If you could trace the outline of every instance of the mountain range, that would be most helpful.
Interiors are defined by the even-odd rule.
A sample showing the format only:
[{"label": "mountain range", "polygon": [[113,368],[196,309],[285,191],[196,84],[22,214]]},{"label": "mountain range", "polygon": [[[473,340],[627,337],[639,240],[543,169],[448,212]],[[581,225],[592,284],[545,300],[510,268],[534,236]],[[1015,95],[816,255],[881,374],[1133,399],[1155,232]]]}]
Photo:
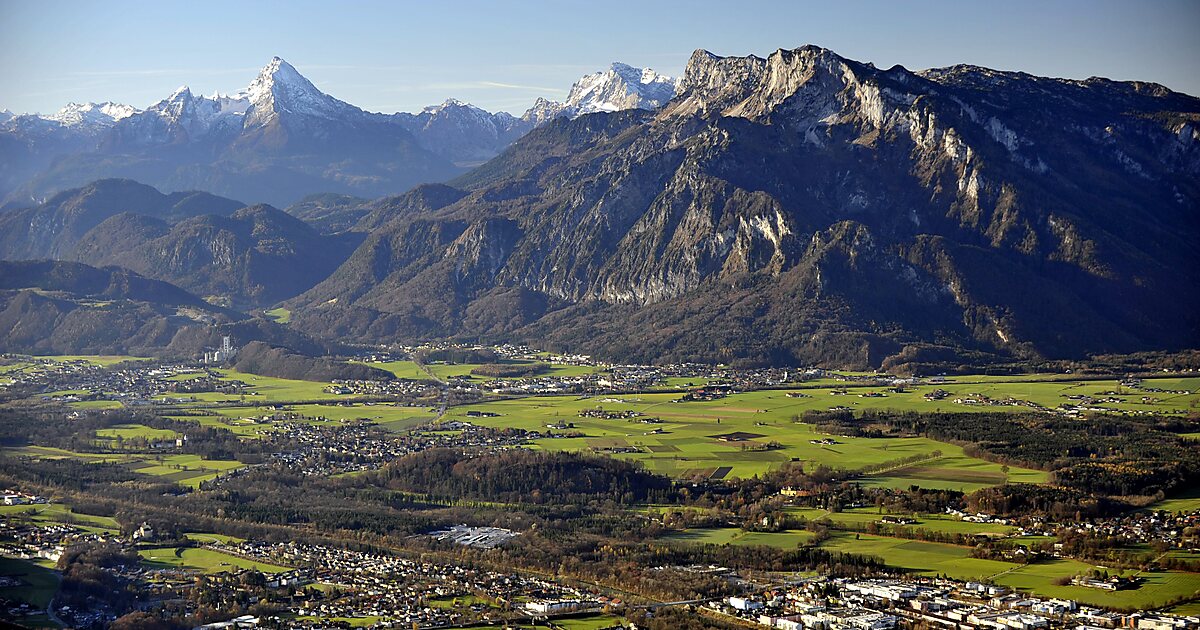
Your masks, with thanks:
[{"label": "mountain range", "polygon": [[4,114],[0,119],[0,197],[22,206],[45,199],[53,193],[104,178],[129,178],[166,190],[203,189],[220,195],[285,206],[309,194],[336,193],[372,197],[398,193],[422,182],[444,181],[493,157],[532,128],[550,118],[634,107],[657,107],[675,88],[672,79],[617,63],[609,71],[587,76],[574,86],[566,103],[540,102],[521,119],[503,112],[491,113],[453,98],[417,113],[383,114],[368,112],[323,93],[286,61],[274,57],[247,88],[231,95],[198,96],[185,86],[143,110],[115,103],[70,104],[50,116]]},{"label": "mountain range", "polygon": [[965,354],[1033,359],[1197,344],[1200,171],[1200,100],[1153,84],[1060,80],[966,66],[916,72],[899,67],[882,70],[809,46],[758,57],[721,57],[697,50],[672,99],[657,111],[632,110],[553,121],[528,134],[495,159],[451,183],[464,197],[440,209],[410,214],[377,228],[332,276],[292,302],[294,327],[368,341],[449,336],[533,340],[609,356],[876,367],[939,362]]},{"label": "mountain range", "polygon": [[[1200,334],[1200,100],[1152,83],[1053,79],[970,66],[914,71],[855,62],[824,48],[808,46],[761,56],[721,57],[698,49],[678,82],[619,64],[578,82],[565,103],[539,102],[520,119],[452,101],[418,114],[372,115],[320,94],[279,60],[243,96],[187,99],[207,113],[175,126],[181,155],[216,146],[220,155],[275,155],[283,168],[258,173],[261,184],[317,192],[282,175],[302,160],[287,152],[323,137],[320,130],[374,129],[446,168],[399,195],[333,185],[280,210],[206,193],[164,193],[134,182],[108,179],[55,195],[34,207],[0,212],[0,259],[54,258],[127,268],[240,310],[282,304],[293,312],[287,331],[300,337],[374,343],[435,339],[518,341],[632,361],[688,360],[926,371],[964,363],[1082,357],[1090,354],[1198,347]],[[97,146],[136,146],[163,116],[97,105],[79,116],[112,117]],[[488,128],[468,142],[450,128]],[[73,160],[59,157],[53,173]]]},{"label": "mountain range", "polygon": [[33,208],[0,213],[0,260],[58,259],[129,270],[150,278],[169,282],[224,306],[245,309],[265,306],[301,293],[329,275],[362,240],[359,234],[324,235],[303,221],[265,204],[248,207],[240,202],[201,192],[163,194],[152,187],[128,180],[100,180],[83,187],[57,194],[45,203]]}]

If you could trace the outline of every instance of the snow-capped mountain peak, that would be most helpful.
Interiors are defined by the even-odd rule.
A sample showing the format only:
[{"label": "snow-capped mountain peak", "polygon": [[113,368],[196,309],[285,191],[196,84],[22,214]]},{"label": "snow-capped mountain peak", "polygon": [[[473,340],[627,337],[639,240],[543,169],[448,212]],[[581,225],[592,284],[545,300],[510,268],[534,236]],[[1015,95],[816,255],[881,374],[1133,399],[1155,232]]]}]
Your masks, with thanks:
[{"label": "snow-capped mountain peak", "polygon": [[298,114],[330,119],[361,113],[359,109],[330,96],[322,92],[290,64],[281,58],[276,56],[262,69],[257,77],[244,92],[251,108],[248,124],[265,123],[281,113]]},{"label": "snow-capped mountain peak", "polygon": [[82,104],[70,103],[55,113],[44,117],[47,120],[55,121],[64,126],[71,127],[81,126],[103,128],[110,127],[117,121],[135,114],[138,110],[132,106],[107,102],[102,103],[86,103]]},{"label": "snow-capped mountain peak", "polygon": [[672,98],[675,93],[677,82],[674,78],[660,74],[649,68],[638,68],[619,62],[613,62],[609,69],[584,76],[573,85],[565,102],[560,103],[540,98],[524,115],[523,119],[538,124],[559,116],[574,117],[595,112],[611,112],[637,108],[644,109],[656,109]]}]

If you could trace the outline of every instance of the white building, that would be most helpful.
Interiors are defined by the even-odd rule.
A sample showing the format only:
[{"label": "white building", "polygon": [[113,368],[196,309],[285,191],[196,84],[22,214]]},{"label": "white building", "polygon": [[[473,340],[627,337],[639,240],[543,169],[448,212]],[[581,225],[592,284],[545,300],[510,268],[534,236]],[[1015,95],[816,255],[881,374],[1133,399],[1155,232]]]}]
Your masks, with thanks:
[{"label": "white building", "polygon": [[231,359],[236,356],[238,349],[232,346],[231,340],[231,336],[224,336],[222,342],[222,346],[214,351],[204,353],[204,363],[223,363]]},{"label": "white building", "polygon": [[763,602],[750,598],[732,596],[728,598],[728,604],[735,609],[741,611],[748,611],[761,609],[765,606]]}]

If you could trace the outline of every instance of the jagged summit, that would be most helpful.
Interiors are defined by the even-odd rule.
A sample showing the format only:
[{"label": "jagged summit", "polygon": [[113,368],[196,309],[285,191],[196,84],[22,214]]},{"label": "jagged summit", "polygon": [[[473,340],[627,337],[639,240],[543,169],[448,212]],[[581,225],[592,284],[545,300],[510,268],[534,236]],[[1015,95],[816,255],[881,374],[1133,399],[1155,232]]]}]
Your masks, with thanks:
[{"label": "jagged summit", "polygon": [[676,91],[676,79],[660,74],[649,68],[638,68],[619,62],[613,62],[609,69],[584,76],[573,85],[566,100],[561,103],[540,98],[535,103],[521,118],[537,125],[560,116],[572,118],[590,113],[619,111],[629,109],[656,109],[670,100]]},{"label": "jagged summit", "polygon": [[57,122],[64,126],[71,127],[82,126],[107,127],[120,120],[135,114],[138,110],[132,106],[109,102],[100,103],[70,103],[55,113],[44,117],[45,119]]},{"label": "jagged summit", "polygon": [[347,115],[363,113],[361,110],[322,92],[290,64],[276,55],[263,69],[243,93],[252,108],[247,124],[264,123],[281,113],[296,114],[331,119]]}]

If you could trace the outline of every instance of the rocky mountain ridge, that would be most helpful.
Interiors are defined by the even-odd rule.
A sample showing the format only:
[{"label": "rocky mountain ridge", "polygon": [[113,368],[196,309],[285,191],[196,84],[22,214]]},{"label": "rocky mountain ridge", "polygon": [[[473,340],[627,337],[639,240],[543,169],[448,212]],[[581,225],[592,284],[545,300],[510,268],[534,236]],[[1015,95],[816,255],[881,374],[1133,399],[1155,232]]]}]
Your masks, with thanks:
[{"label": "rocky mountain ridge", "polygon": [[[143,110],[114,103],[71,104],[51,116],[5,114],[0,123],[0,198],[21,205],[36,205],[55,192],[104,178],[127,177],[164,189],[200,189],[252,201],[288,205],[309,194],[331,193],[373,197],[400,193],[419,183],[445,181],[493,157],[540,122],[543,118],[518,118],[503,112],[491,113],[453,98],[417,113],[380,114],[366,111],[325,94],[283,59],[275,56],[246,88],[233,94],[196,95],[186,85]],[[653,73],[614,63],[613,69],[577,81],[567,104],[552,104],[552,117],[623,108],[657,106],[674,84]]]},{"label": "rocky mountain ridge", "polygon": [[295,325],[366,338],[459,336],[538,339],[615,356],[729,359],[877,366],[957,353],[1036,358],[1195,345],[1199,180],[1195,129],[1200,100],[1153,85],[1095,80],[1077,82],[963,68],[915,73],[898,66],[884,71],[809,45],[763,57],[722,57],[696,51],[673,99],[656,112],[629,111],[553,121],[524,137],[500,157],[454,182],[466,195],[442,209],[398,219],[375,231],[337,272],[293,303]]}]

